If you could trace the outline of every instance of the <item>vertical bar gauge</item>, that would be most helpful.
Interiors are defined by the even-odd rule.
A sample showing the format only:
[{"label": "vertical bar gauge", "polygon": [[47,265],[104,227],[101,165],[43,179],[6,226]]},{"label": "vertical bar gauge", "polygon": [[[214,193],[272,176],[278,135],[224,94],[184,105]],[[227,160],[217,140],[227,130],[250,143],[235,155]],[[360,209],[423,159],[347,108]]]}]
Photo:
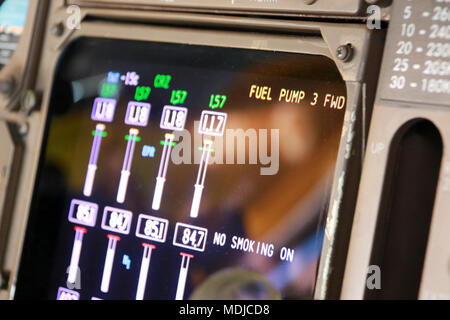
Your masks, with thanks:
[{"label": "vertical bar gauge", "polygon": [[107,236],[109,240],[108,243],[107,251],[106,255],[105,262],[102,279],[101,284],[101,291],[105,293],[107,293],[109,290],[111,276],[115,253],[118,240],[119,241],[120,241],[120,237],[110,234],[107,235]]},{"label": "vertical bar gauge", "polygon": [[79,263],[81,252],[82,247],[83,235],[88,232],[85,228],[77,226],[75,226],[75,237],[72,252],[70,264],[69,268],[69,272],[67,282],[72,284],[76,282],[77,275]]},{"label": "vertical bar gauge", "polygon": [[179,252],[182,257],[182,261],[181,263],[179,277],[177,287],[176,296],[175,300],[183,300],[184,296],[185,287],[188,271],[190,259],[194,258],[194,256],[183,252]]},{"label": "vertical bar gauge", "polygon": [[143,247],[144,247],[141,265],[138,283],[138,286],[136,296],[136,300],[143,300],[147,281],[150,262],[152,251],[156,248],[154,245],[146,243],[142,243]]},{"label": "vertical bar gauge", "polygon": [[[203,139],[202,155],[196,182],[194,189],[194,194],[190,214],[191,218],[196,218],[198,215],[202,195],[204,187],[205,178],[210,154],[213,150],[212,148],[213,142],[209,139]],[[227,114],[226,113],[210,111],[202,111],[198,133],[207,136],[214,136],[216,137],[223,136],[225,130],[227,118]]]},{"label": "vertical bar gauge", "polygon": [[174,135],[167,133],[165,136],[163,151],[159,168],[158,175],[156,179],[156,183],[154,195],[152,205],[152,210],[159,210],[164,186],[166,179],[167,170],[171,152],[172,147],[174,138]]},{"label": "vertical bar gauge", "polygon": [[194,195],[190,213],[191,218],[196,218],[198,215],[201,199],[203,191],[207,168],[213,142],[209,139],[205,139],[203,143],[202,154],[199,167],[196,183],[194,186]]},{"label": "vertical bar gauge", "polygon": [[[166,133],[164,142],[160,141],[163,143],[163,150],[161,159],[153,197],[152,208],[154,210],[159,210],[160,208],[161,200],[166,179],[167,170],[172,148],[175,145],[174,140],[174,134]],[[183,107],[165,106],[162,115],[160,125],[161,129],[176,131],[180,131],[184,130],[188,109]]]},{"label": "vertical bar gauge", "polygon": [[100,146],[101,144],[102,138],[106,136],[105,125],[101,124],[96,124],[96,128],[93,132],[94,137],[88,166],[83,192],[84,195],[88,197],[91,196],[94,180],[97,168],[97,164]]},{"label": "vertical bar gauge", "polygon": [[125,201],[126,192],[127,190],[131,167],[136,141],[140,140],[138,136],[139,132],[138,129],[133,128],[129,130],[129,135],[126,136],[127,146],[120,178],[119,186],[117,196],[117,202],[122,203]]}]

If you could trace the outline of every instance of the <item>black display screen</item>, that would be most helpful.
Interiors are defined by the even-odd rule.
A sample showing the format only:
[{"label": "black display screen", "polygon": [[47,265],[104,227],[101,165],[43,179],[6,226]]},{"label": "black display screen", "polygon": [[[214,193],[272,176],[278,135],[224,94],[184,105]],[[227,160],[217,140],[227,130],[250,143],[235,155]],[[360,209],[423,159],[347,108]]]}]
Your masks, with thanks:
[{"label": "black display screen", "polygon": [[257,50],[118,40],[82,38],[73,42],[62,55],[55,73],[45,139],[16,288],[15,298],[82,299],[292,299],[311,298],[324,234],[324,226],[346,104],[346,86],[331,59],[322,56]]}]

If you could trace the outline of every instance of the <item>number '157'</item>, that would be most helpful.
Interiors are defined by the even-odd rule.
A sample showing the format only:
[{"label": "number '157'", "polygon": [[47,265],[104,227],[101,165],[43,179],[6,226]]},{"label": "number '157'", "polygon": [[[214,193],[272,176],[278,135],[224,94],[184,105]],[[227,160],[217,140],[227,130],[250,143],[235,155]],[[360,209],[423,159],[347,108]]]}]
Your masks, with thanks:
[{"label": "number '157'", "polygon": [[212,94],[210,98],[209,108],[213,109],[222,109],[227,99],[227,96],[223,95],[216,94]]},{"label": "number '157'", "polygon": [[171,96],[170,102],[172,105],[183,104],[185,101],[188,94],[188,92],[184,90],[173,90]]}]

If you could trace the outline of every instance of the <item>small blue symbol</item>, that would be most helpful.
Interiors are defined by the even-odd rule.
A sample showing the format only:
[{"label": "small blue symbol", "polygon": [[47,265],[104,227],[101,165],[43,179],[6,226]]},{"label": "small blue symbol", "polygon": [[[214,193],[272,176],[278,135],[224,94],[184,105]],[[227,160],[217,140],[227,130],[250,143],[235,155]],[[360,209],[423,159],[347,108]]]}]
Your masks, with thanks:
[{"label": "small blue symbol", "polygon": [[128,255],[123,255],[122,263],[125,267],[126,265],[126,269],[129,270],[131,266],[131,261]]},{"label": "small blue symbol", "polygon": [[156,150],[157,149],[153,146],[144,145],[142,151],[142,157],[147,157],[154,158]]},{"label": "small blue symbol", "polygon": [[108,73],[107,82],[110,83],[117,84],[119,81],[120,77],[120,73],[118,72],[110,72]]}]

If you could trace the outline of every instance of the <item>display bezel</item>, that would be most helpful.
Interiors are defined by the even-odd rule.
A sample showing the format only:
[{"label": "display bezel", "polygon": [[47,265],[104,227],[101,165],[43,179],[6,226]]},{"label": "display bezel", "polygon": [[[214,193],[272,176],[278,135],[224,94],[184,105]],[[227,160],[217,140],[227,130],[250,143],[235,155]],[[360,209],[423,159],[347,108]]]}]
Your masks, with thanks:
[{"label": "display bezel", "polygon": [[[138,13],[125,10],[107,10],[91,8],[82,13],[84,18],[88,16],[92,19],[82,20],[80,29],[72,30],[65,33],[63,37],[51,37],[48,31],[45,36],[44,47],[36,76],[38,80],[37,90],[42,90],[41,107],[30,120],[29,137],[26,144],[28,148],[23,166],[23,172],[19,181],[18,196],[21,200],[16,206],[16,211],[21,212],[14,217],[13,226],[7,249],[7,263],[10,274],[7,290],[1,291],[9,297],[13,296],[19,262],[31,201],[46,124],[51,88],[53,80],[48,74],[53,74],[62,52],[73,39],[81,36],[178,43],[231,47],[247,49],[265,50],[322,55],[334,60],[347,85],[348,106],[345,113],[344,130],[341,140],[338,159],[336,164],[331,199],[342,198],[342,182],[338,184],[338,180],[346,171],[350,160],[347,154],[349,149],[360,150],[359,138],[349,142],[347,126],[361,126],[354,123],[360,120],[359,108],[361,101],[361,86],[366,66],[364,62],[369,44],[380,40],[371,40],[370,31],[361,25],[346,25],[343,32],[341,27],[329,23],[273,20],[253,18],[237,19],[232,17],[182,14],[173,15],[169,13],[153,12]],[[335,50],[342,42],[353,42],[357,49],[351,63],[345,64],[334,57]],[[336,223],[327,223],[327,238],[324,244],[324,252],[329,250],[330,236],[334,238]],[[52,3],[49,11],[54,13],[54,20],[65,19],[65,13],[60,10],[58,4]],[[329,207],[334,211],[331,219],[336,219],[341,209]],[[92,17],[101,17],[100,21],[95,21]],[[147,23],[134,24],[133,20]],[[134,33],[130,34],[129,28],[133,28]],[[187,27],[179,27],[180,23]],[[108,21],[115,18],[116,22]]]}]

